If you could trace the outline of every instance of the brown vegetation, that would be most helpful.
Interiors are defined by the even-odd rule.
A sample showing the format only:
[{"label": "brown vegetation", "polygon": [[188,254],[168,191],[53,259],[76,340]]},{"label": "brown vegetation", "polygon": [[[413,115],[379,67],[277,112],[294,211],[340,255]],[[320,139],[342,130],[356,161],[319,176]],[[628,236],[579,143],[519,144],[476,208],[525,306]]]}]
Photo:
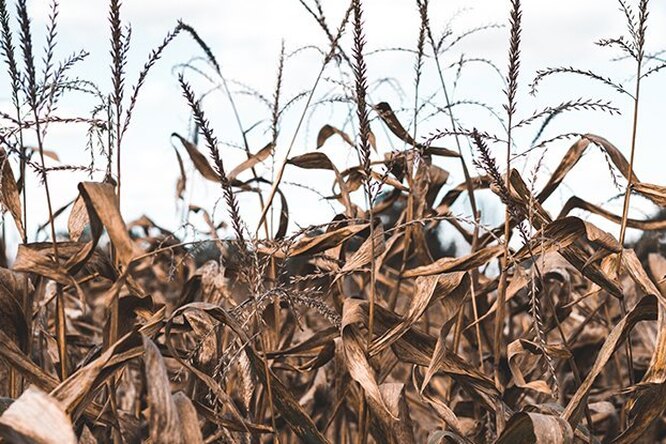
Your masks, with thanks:
[{"label": "brown vegetation", "polygon": [[[228,238],[203,208],[194,208],[210,225],[207,235],[192,241],[143,218],[127,224],[120,212],[123,141],[142,87],[165,48],[182,35],[192,38],[235,108],[234,97],[212,51],[192,27],[180,21],[151,54],[128,95],[125,88],[131,29],[122,23],[120,1],[110,0],[112,91],[102,93],[94,83],[69,76],[69,70],[88,55],[83,51],[55,64],[58,3],[53,0],[43,60],[37,64],[26,0],[18,0],[15,14],[0,0],[1,49],[8,72],[13,109],[3,110],[0,134],[0,201],[22,237],[18,253],[0,268],[0,438],[15,443],[375,442],[379,443],[654,442],[666,440],[666,260],[658,236],[666,227],[663,210],[654,220],[629,219],[631,196],[638,195],[666,208],[666,187],[640,181],[634,171],[641,80],[666,66],[644,51],[649,1],[619,1],[628,28],[627,36],[599,41],[599,45],[617,50],[636,69],[632,90],[586,68],[560,67],[539,71],[530,85],[534,93],[547,77],[572,73],[633,98],[631,143],[627,156],[601,135],[568,133],[527,146],[534,153],[556,143],[571,145],[542,188],[535,181],[547,176],[539,164],[524,178],[515,167],[518,130],[539,124],[539,135],[557,114],[574,111],[620,113],[609,101],[590,99],[569,100],[523,118],[517,92],[521,76],[521,3],[510,0],[508,68],[505,75],[504,134],[493,134],[457,120],[439,57],[464,36],[436,35],[430,24],[428,0],[415,1],[421,25],[416,36],[414,105],[409,125],[387,102],[373,102],[368,87],[362,0],[352,0],[338,28],[332,28],[319,1],[302,2],[330,40],[317,78],[310,90],[289,100],[281,97],[285,51],[283,46],[270,111],[269,143],[257,150],[243,139],[246,161],[230,166],[200,99],[184,73],[178,77],[182,95],[197,128],[192,138],[173,133],[180,172],[176,193],[180,200],[187,185],[184,159],[193,163],[198,175],[217,184],[229,215]],[[51,208],[49,153],[44,142],[49,124],[88,124],[91,147],[103,153],[105,168],[97,181],[81,182],[65,209]],[[624,186],[623,213],[618,215],[573,195],[555,218],[541,206],[559,188],[587,150],[602,150],[612,177]],[[356,134],[328,125],[319,130],[316,149],[296,157],[290,154],[327,65],[334,63],[351,72],[342,102],[352,105]],[[286,168],[321,170],[333,179],[337,217],[306,229],[292,230],[283,176]],[[416,132],[423,103],[419,90],[424,64],[434,62],[443,95],[437,111],[446,129],[424,137]],[[38,176],[49,206],[49,243],[28,238],[28,173]],[[82,91],[100,100],[91,116],[63,119],[54,112],[63,93]],[[482,225],[477,193],[490,188],[505,210],[504,223],[493,228]],[[357,156],[357,164],[340,169],[320,149],[330,137],[340,137]],[[445,255],[436,238],[440,225],[459,232],[470,248],[465,254]],[[262,213],[254,233],[242,218],[237,193],[258,193]],[[456,158],[465,180],[444,192],[449,173],[435,164],[438,157]],[[284,140],[279,131],[284,111],[301,107],[297,132]],[[618,238],[571,212],[595,214],[617,224]],[[383,126],[405,149],[385,150],[373,133]],[[627,227],[646,232],[635,249],[624,244]],[[450,207],[467,198],[469,216],[454,215]],[[474,148],[474,172],[462,152],[466,143]],[[258,174],[257,165],[273,162],[270,178]],[[57,218],[67,218],[67,234],[56,233]],[[342,47],[342,36],[352,32],[351,52]],[[284,163],[276,162],[275,150],[287,152]],[[61,165],[58,170],[81,170],[78,165]],[[37,140],[33,149],[23,140]]]}]

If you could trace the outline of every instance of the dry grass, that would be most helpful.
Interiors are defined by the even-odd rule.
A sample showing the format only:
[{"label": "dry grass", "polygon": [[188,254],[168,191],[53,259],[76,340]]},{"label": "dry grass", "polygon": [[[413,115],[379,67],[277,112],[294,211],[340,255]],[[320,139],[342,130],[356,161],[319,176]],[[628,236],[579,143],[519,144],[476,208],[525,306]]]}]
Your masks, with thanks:
[{"label": "dry grass", "polygon": [[[0,275],[0,441],[22,443],[375,442],[379,443],[658,442],[666,441],[666,257],[659,248],[659,233],[666,229],[663,211],[648,221],[628,218],[632,194],[666,208],[666,187],[639,181],[635,171],[641,81],[666,66],[645,51],[649,3],[618,1],[627,25],[626,35],[597,42],[636,67],[632,88],[586,67],[558,67],[539,70],[530,85],[533,94],[550,76],[577,75],[633,98],[631,144],[626,155],[601,135],[564,133],[542,141],[544,130],[558,114],[583,111],[617,114],[621,111],[606,99],[573,99],[526,115],[519,102],[522,16],[520,0],[509,1],[507,72],[485,59],[464,58],[448,67],[441,60],[462,38],[497,26],[483,26],[459,35],[432,30],[428,0],[416,0],[415,49],[393,48],[414,53],[414,109],[394,110],[369,85],[363,3],[352,0],[340,24],[333,30],[319,0],[301,2],[329,40],[312,87],[292,97],[284,97],[285,66],[291,55],[282,44],[271,98],[240,87],[266,105],[268,143],[260,151],[252,147],[232,89],[212,51],[192,27],[180,21],[150,54],[126,96],[127,63],[132,29],[123,23],[120,1],[110,0],[111,92],[68,73],[88,55],[81,51],[56,64],[58,2],[52,0],[43,58],[36,53],[26,1],[18,0],[15,10],[0,0],[0,50],[9,75],[10,107],[0,113],[0,203],[18,231],[21,242],[16,257],[1,259]],[[230,227],[214,221],[207,209],[189,207],[205,219],[209,230],[191,241],[144,218],[126,224],[120,211],[123,140],[148,75],[172,41],[184,35],[191,37],[206,66],[187,65],[178,78],[182,96],[196,128],[189,138],[174,133],[179,172],[176,194],[181,201],[189,182],[184,164],[190,160],[198,177],[219,184]],[[469,62],[481,63],[503,74],[503,134],[494,134],[456,118],[457,105],[491,106],[468,100],[453,101],[447,70],[456,71],[455,83]],[[565,181],[587,149],[601,149],[612,179],[623,188],[623,211],[620,215],[573,195],[555,218],[542,206]],[[291,228],[285,168],[319,170],[332,178],[336,218],[295,231]],[[195,71],[219,86],[232,107],[246,157],[240,164],[229,165],[199,96],[187,76]],[[86,124],[90,165],[46,166],[48,125]],[[347,106],[354,133],[327,124],[318,132],[317,147],[297,157],[290,154],[311,110],[330,102]],[[65,208],[52,208],[49,185],[54,171],[87,171],[101,181],[81,182]],[[48,206],[49,243],[29,238],[28,186],[43,188]],[[62,96],[72,91],[87,94],[99,103],[88,116],[63,119],[55,111]],[[505,221],[495,228],[482,225],[478,194],[490,188],[505,210]],[[467,254],[445,255],[436,239],[440,225],[457,231],[470,246]],[[342,169],[318,148],[338,136],[355,155],[357,162]],[[257,193],[261,216],[253,233],[242,216],[237,194]],[[338,85],[343,93],[315,96],[329,65],[346,74]],[[455,159],[465,181],[443,192],[449,173],[436,165],[439,157]],[[541,167],[548,145],[572,144],[550,175]],[[420,88],[427,65],[435,69],[441,91],[426,100]],[[617,225],[617,237],[572,214],[573,210],[600,216]],[[529,177],[522,177],[515,164],[530,151],[541,154]],[[435,115],[448,125],[424,138],[417,123]],[[378,145],[375,131],[384,131],[403,148],[388,150]],[[280,133],[285,112],[297,113],[295,134]],[[635,248],[624,243],[627,227],[646,232]],[[522,147],[518,132],[537,125],[537,138]],[[469,169],[462,151],[471,146],[477,175]],[[465,201],[468,215],[453,214],[452,205]],[[67,217],[67,233],[57,234],[56,220]],[[351,48],[345,48],[343,36],[351,30]],[[455,142],[455,150],[439,146],[443,141]],[[280,164],[276,151],[287,153]]]}]

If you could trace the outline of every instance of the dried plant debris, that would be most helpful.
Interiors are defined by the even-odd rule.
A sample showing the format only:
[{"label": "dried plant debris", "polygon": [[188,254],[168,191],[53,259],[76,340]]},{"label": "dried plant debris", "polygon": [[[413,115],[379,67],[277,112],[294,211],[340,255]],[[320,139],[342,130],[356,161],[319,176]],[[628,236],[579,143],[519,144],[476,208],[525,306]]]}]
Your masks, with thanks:
[{"label": "dried plant debris", "polygon": [[[666,186],[641,181],[635,168],[641,81],[663,69],[662,58],[646,50],[649,0],[618,1],[627,34],[597,42],[636,72],[627,84],[584,67],[555,67],[538,71],[530,86],[533,94],[561,74],[599,83],[633,100],[633,114],[604,99],[572,99],[525,115],[521,63],[523,4],[508,0],[508,62],[506,71],[489,60],[455,52],[460,41],[477,32],[495,32],[500,25],[485,25],[458,34],[449,26],[439,35],[427,0],[415,1],[415,48],[389,48],[414,57],[414,105],[390,104],[373,82],[373,35],[366,32],[363,1],[352,0],[339,23],[331,23],[320,0],[300,2],[325,35],[321,71],[304,91],[286,97],[291,58],[312,47],[280,51],[275,84],[270,96],[228,77],[205,40],[191,26],[178,21],[148,57],[134,84],[126,80],[133,28],[124,22],[121,1],[110,0],[110,92],[72,72],[88,55],[83,51],[57,62],[59,2],[51,0],[43,56],[33,40],[34,26],[25,0],[12,5],[0,0],[0,53],[8,73],[10,99],[0,115],[0,201],[5,217],[0,245],[0,441],[10,443],[449,443],[601,443],[666,442],[666,248]],[[127,221],[120,203],[132,198],[122,177],[121,158],[133,156],[124,139],[143,84],[173,40],[186,35],[202,56],[177,67],[183,113],[192,115],[193,129],[170,129],[176,202],[186,222],[177,230],[160,226],[148,217]],[[572,193],[554,213],[549,210],[584,154],[600,149],[609,178],[623,197],[622,213]],[[630,147],[619,147],[600,135],[568,132],[543,140],[555,116],[574,111],[633,115]],[[472,62],[500,74],[505,86],[498,92],[504,112],[473,99],[456,97],[456,86]],[[88,166],[64,164],[48,146],[50,125],[86,125]],[[294,228],[293,185],[318,194],[337,214],[312,226]],[[204,96],[221,90],[232,109],[242,140],[233,142],[216,130]],[[347,120],[308,129],[317,136],[311,146],[292,152],[311,116],[323,105],[346,107]],[[459,118],[458,105],[473,105],[492,112],[505,132],[499,135]],[[86,171],[91,177],[70,191],[62,208],[52,207],[52,187],[64,172]],[[82,117],[60,117],[57,104],[70,92],[85,93],[97,103]],[[218,185],[218,208],[203,208],[190,200],[190,186],[203,179]],[[49,216],[35,237],[28,191],[45,193]],[[285,174],[317,172],[330,193],[286,180]],[[265,104],[269,116],[243,116],[235,102],[242,96]],[[655,217],[640,220],[628,215],[636,196],[660,210]],[[503,208],[495,226],[483,225],[483,199]],[[548,173],[543,166],[545,150],[556,143],[566,150]],[[286,112],[295,113],[299,123],[293,134],[282,134],[281,123]],[[445,247],[438,235],[455,232],[467,248]],[[244,220],[243,204],[259,203],[260,221]],[[7,258],[8,231],[15,229],[19,242],[17,254]],[[423,77],[437,73],[437,90],[427,97]],[[542,155],[528,174],[520,162],[535,153]],[[423,135],[421,128],[430,120],[442,122],[443,128]],[[625,242],[628,227],[642,232],[638,243]],[[192,73],[213,85],[201,95]],[[330,150],[336,144],[349,160],[343,166]],[[449,173],[442,165],[465,182],[448,184]],[[244,157],[226,156],[230,145]],[[537,136],[524,139],[525,129],[535,129]]]}]

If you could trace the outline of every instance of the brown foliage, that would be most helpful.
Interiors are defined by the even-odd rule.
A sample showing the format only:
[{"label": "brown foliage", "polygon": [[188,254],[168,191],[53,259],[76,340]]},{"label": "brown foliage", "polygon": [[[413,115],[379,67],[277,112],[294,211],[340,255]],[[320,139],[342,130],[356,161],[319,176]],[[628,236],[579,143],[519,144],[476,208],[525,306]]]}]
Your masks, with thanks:
[{"label": "brown foliage", "polygon": [[[71,57],[56,69],[52,63],[58,3],[53,1],[42,82],[36,69],[26,1],[18,1],[19,45],[25,66],[19,66],[6,2],[0,0],[1,47],[9,71],[16,117],[3,112],[0,136],[0,203],[13,220],[22,241],[10,268],[0,267],[0,440],[19,443],[132,442],[170,443],[249,442],[506,443],[630,442],[666,440],[666,258],[647,234],[635,250],[623,244],[626,227],[657,233],[666,228],[665,218],[638,220],[627,217],[632,192],[666,209],[666,187],[640,181],[633,170],[640,79],[661,69],[658,65],[642,74],[648,0],[639,0],[637,13],[622,0],[630,37],[602,41],[599,45],[623,49],[639,66],[633,95],[606,77],[575,68],[551,68],[538,73],[532,88],[554,73],[579,74],[611,86],[636,100],[630,158],[605,138],[591,134],[579,135],[539,191],[511,164],[517,130],[554,113],[582,110],[618,112],[604,101],[569,101],[517,122],[522,12],[520,0],[511,0],[506,138],[463,127],[454,117],[439,60],[437,65],[452,127],[419,142],[414,121],[408,126],[387,102],[373,104],[369,86],[362,1],[353,0],[335,34],[330,29],[319,1],[303,4],[329,38],[330,46],[298,125],[299,130],[326,65],[335,61],[351,69],[358,134],[327,124],[319,130],[313,150],[291,157],[294,137],[276,174],[269,178],[256,172],[280,150],[279,125],[282,112],[295,102],[280,103],[285,52],[282,47],[270,121],[272,140],[251,149],[226,81],[210,49],[192,28],[180,21],[149,57],[127,102],[124,98],[125,72],[131,29],[122,25],[119,1],[110,1],[112,94],[92,91],[102,102],[91,118],[70,120],[90,124],[90,135],[102,135],[106,166],[103,180],[80,182],[64,209],[51,209],[43,140],[48,122],[60,122],[51,113],[60,94],[68,88],[92,88],[90,84],[62,77],[83,55]],[[191,36],[228,93],[242,133],[246,159],[229,166],[201,102],[182,73],[179,77],[181,90],[197,128],[189,139],[174,132],[178,179],[175,198],[182,200],[189,182],[202,178],[219,184],[234,236],[225,240],[208,210],[190,205],[187,212],[202,214],[209,231],[192,242],[144,217],[127,224],[121,211],[120,164],[121,143],[141,86],[166,47],[181,33]],[[627,179],[622,215],[572,196],[555,217],[543,207],[590,147],[600,147],[611,169]],[[283,177],[285,167],[318,171],[331,182],[337,216],[318,225],[292,231]],[[42,180],[49,201],[49,243],[27,238],[26,168],[34,170]],[[459,41],[447,35],[436,40],[430,27],[427,0],[418,0],[416,9],[421,21],[417,46],[417,89],[426,59],[426,37],[435,56]],[[505,219],[499,227],[482,226],[473,194],[489,188],[505,209]],[[470,246],[467,253],[444,257],[431,240],[442,226],[457,231]],[[247,230],[236,194],[242,192],[259,194],[261,218],[255,234]],[[358,163],[341,169],[321,149],[332,137],[356,152]],[[457,158],[466,180],[439,196],[450,174],[436,164],[439,157]],[[589,221],[570,214],[576,208],[619,224],[619,239]],[[405,148],[383,151],[371,129],[383,125]],[[469,138],[481,176],[470,175],[459,143]],[[352,57],[348,57],[340,42],[349,20],[353,29]],[[496,142],[506,148],[506,172],[499,167],[491,148]],[[456,216],[450,208],[468,197],[472,216]],[[432,145],[443,136],[456,136],[457,150]],[[67,213],[67,233],[57,236],[54,219]],[[271,222],[274,195],[280,196],[277,229]],[[28,149],[22,137],[35,130],[38,148]],[[17,157],[20,168],[19,181],[9,161]],[[187,177],[187,159],[194,165],[197,177]],[[416,92],[414,118],[418,120],[420,96]],[[196,143],[201,132],[205,153]]]}]

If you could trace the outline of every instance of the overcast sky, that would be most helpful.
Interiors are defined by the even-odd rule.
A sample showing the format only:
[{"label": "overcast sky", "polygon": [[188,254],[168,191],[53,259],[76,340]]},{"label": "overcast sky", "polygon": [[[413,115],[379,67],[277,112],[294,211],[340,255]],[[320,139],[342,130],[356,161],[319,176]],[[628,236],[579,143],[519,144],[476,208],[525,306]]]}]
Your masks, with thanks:
[{"label": "overcast sky", "polygon": [[[195,28],[213,50],[237,95],[242,123],[247,128],[270,117],[268,110],[254,98],[242,93],[247,85],[270,99],[274,87],[279,51],[283,39],[288,53],[309,44],[327,49],[326,37],[298,0],[188,0],[125,0],[121,17],[132,25],[132,45],[127,69],[129,86],[133,83],[149,51],[180,18]],[[555,2],[524,0],[523,5],[523,29],[518,114],[525,117],[542,107],[581,97],[610,99],[623,113],[619,116],[581,112],[556,119],[548,135],[564,132],[592,132],[608,138],[628,156],[631,124],[631,102],[613,91],[578,78],[562,76],[545,81],[537,97],[528,96],[528,86],[538,68],[563,65],[591,69],[631,86],[632,63],[611,61],[617,54],[593,45],[599,38],[620,36],[626,29],[615,0],[562,0]],[[173,131],[187,135],[190,116],[179,89],[173,67],[202,54],[190,39],[184,38],[170,47],[147,81],[123,148],[123,212],[128,221],[145,214],[166,227],[177,228],[183,221],[182,204],[173,199],[178,169],[170,135]],[[373,86],[378,79],[389,79],[371,91],[373,102],[387,101],[396,109],[413,105],[414,55],[408,52],[372,52],[391,47],[415,48],[419,22],[414,0],[365,0],[368,75]],[[100,0],[60,0],[59,57],[83,48],[92,54],[74,70],[77,76],[97,81],[103,90],[109,90],[107,2]],[[635,171],[642,181],[664,184],[663,105],[666,95],[663,75],[655,75],[644,83]],[[621,191],[614,189],[603,156],[595,149],[577,166],[562,189],[549,200],[547,208],[556,213],[571,193],[621,213],[621,200],[607,201]],[[481,25],[507,23],[509,0],[431,1],[431,23],[439,33],[450,20],[456,34]],[[507,62],[508,31],[506,27],[481,32],[462,41],[451,53],[442,56],[442,66],[449,66],[463,55],[491,60],[504,72]],[[484,101],[502,113],[502,78],[483,64],[469,64],[457,87],[454,100]],[[321,66],[321,55],[310,49],[287,59],[284,76],[284,100],[311,87]],[[292,155],[314,150],[317,130],[326,122],[353,132],[347,117],[348,104],[320,105],[309,115]],[[300,225],[326,222],[336,210],[314,193],[285,184],[293,220]],[[58,153],[63,163],[86,164],[84,127],[53,127],[46,142],[48,147]],[[204,107],[221,141],[238,144],[242,139],[224,94],[218,90],[204,100]],[[217,187],[194,174],[189,163],[187,201],[214,210],[218,219],[225,215]],[[666,8],[663,1],[652,1],[648,35],[650,51],[666,48]],[[501,130],[489,112],[471,107],[461,107],[458,116],[464,125],[495,133]],[[76,183],[85,176],[54,173],[51,177],[57,207],[76,197]],[[304,183],[330,195],[331,175],[320,172],[311,174],[289,167],[284,181]],[[305,103],[298,100],[285,116],[276,154],[278,163],[283,157]],[[342,168],[355,158],[341,140],[333,139],[322,148]],[[421,92],[424,98],[438,93],[438,78],[431,58],[425,64]],[[43,189],[34,187],[30,193],[32,226],[45,220]],[[49,7],[47,0],[30,1],[36,36],[40,38]],[[543,181],[571,143],[567,141],[551,145],[545,157]],[[83,99],[73,97],[62,102],[58,115],[84,115],[91,106]],[[338,0],[322,0],[330,28],[337,27],[346,2]],[[241,196],[241,206],[249,225],[254,226],[258,213],[256,196]],[[248,135],[253,150],[258,150],[271,139],[262,123]],[[333,90],[341,71],[331,64],[316,99]],[[419,124],[423,136],[447,126],[448,119],[443,114]],[[372,128],[380,139],[380,152],[402,147],[398,140],[386,138],[379,122],[375,121]],[[451,187],[463,180],[457,161],[436,161],[451,172]],[[244,159],[242,151],[233,148],[223,149],[228,169]],[[527,148],[537,129],[528,129],[517,134],[517,151]],[[487,221],[501,219],[501,209],[490,200],[485,206]],[[641,217],[655,209],[637,198],[634,216]],[[212,86],[190,72],[190,79],[201,94]],[[537,153],[527,159],[526,171],[542,154]],[[445,71],[447,82],[454,82],[455,68]],[[617,236],[618,226],[600,224]],[[407,126],[411,111],[400,115]],[[453,146],[453,140],[444,140],[440,144]],[[5,107],[9,97],[0,96]],[[349,36],[342,41],[349,48]],[[259,170],[270,171],[270,164]]]}]

